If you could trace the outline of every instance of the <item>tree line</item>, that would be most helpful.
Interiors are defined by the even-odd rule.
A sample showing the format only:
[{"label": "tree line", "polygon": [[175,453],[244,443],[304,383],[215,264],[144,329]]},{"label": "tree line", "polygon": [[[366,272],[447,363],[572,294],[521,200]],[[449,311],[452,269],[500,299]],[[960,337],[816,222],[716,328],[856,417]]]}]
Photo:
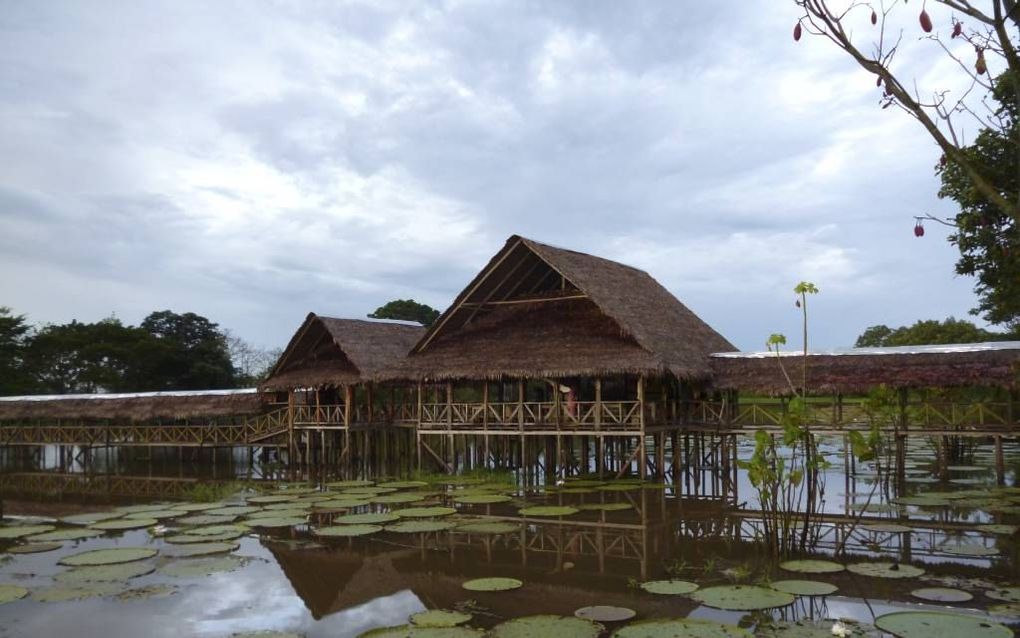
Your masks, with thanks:
[{"label": "tree line", "polygon": [[93,323],[74,321],[63,324],[31,325],[24,315],[13,314],[10,308],[0,306],[0,395],[162,391],[169,390],[223,389],[253,386],[263,377],[279,356],[279,350],[266,350],[251,345],[204,317],[191,312],[180,314],[167,310],[152,312],[137,326],[126,325],[113,316]]}]

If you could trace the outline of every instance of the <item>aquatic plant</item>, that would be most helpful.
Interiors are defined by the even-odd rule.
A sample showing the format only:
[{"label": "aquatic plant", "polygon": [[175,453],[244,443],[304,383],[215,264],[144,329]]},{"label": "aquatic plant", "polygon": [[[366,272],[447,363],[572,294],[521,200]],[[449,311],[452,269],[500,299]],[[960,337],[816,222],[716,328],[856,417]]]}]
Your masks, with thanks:
[{"label": "aquatic plant", "polygon": [[0,584],[0,604],[3,604],[19,600],[28,595],[29,590],[21,586],[8,584]]},{"label": "aquatic plant", "polygon": [[801,580],[784,580],[770,583],[770,588],[797,596],[813,597],[818,596],[825,596],[833,594],[839,590],[837,586],[823,581]]},{"label": "aquatic plant", "polygon": [[244,490],[250,486],[247,483],[239,481],[231,481],[222,483],[206,482],[199,482],[183,492],[182,496],[185,500],[195,502],[209,502],[225,500]]},{"label": "aquatic plant", "polygon": [[138,561],[153,557],[158,553],[157,549],[141,547],[126,547],[122,548],[93,550],[71,555],[61,558],[58,562],[63,565],[70,566],[91,566],[108,565]]},{"label": "aquatic plant", "polygon": [[1011,629],[1001,624],[992,622],[983,617],[944,612],[914,611],[902,611],[879,616],[875,621],[875,626],[900,638],[957,638],[964,635],[970,638],[1011,638],[1014,634]]},{"label": "aquatic plant", "polygon": [[605,622],[620,622],[629,620],[635,616],[636,612],[631,609],[623,607],[600,605],[583,607],[575,610],[574,615],[580,618],[600,623]]},{"label": "aquatic plant", "polygon": [[752,634],[746,629],[733,625],[729,625],[709,620],[689,618],[669,618],[665,619],[655,619],[635,622],[617,630],[612,634],[612,638],[673,638],[681,636],[685,638],[751,638]]},{"label": "aquatic plant", "polygon": [[793,603],[795,599],[794,595],[769,588],[751,585],[731,585],[729,586],[716,586],[700,589],[692,593],[691,597],[709,607],[720,609],[738,611],[749,611],[784,607]]},{"label": "aquatic plant", "polygon": [[470,580],[461,584],[463,588],[470,591],[483,592],[488,592],[505,591],[519,588],[523,586],[523,582],[517,579],[502,577],[491,577]]},{"label": "aquatic plant", "polygon": [[560,616],[548,614],[520,617],[505,621],[493,627],[487,635],[491,638],[528,638],[536,636],[556,636],[560,638],[597,638],[605,629],[603,625],[577,616]]},{"label": "aquatic plant", "polygon": [[640,588],[649,593],[663,595],[686,595],[695,591],[700,587],[697,583],[681,580],[659,580],[646,582],[639,584]]},{"label": "aquatic plant", "polygon": [[457,611],[443,610],[427,610],[410,616],[409,621],[412,625],[419,627],[454,627],[465,623],[471,620],[473,615]]},{"label": "aquatic plant", "polygon": [[155,569],[155,565],[151,562],[136,561],[132,562],[113,564],[76,567],[56,575],[53,580],[66,584],[75,585],[90,582],[107,582],[124,581],[152,573]]}]

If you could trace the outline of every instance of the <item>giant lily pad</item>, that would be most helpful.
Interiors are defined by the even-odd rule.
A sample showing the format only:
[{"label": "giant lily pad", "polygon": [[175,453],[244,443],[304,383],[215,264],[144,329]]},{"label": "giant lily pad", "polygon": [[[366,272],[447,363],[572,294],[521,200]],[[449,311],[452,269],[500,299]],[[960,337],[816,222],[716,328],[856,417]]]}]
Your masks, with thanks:
[{"label": "giant lily pad", "polygon": [[78,585],[89,582],[103,582],[124,581],[152,573],[155,569],[155,565],[150,562],[138,562],[78,567],[58,574],[53,578],[59,582],[71,585]]},{"label": "giant lily pad", "polygon": [[347,497],[349,498],[337,498],[322,502],[319,506],[354,508],[368,505],[369,501],[364,499]]},{"label": "giant lily pad", "polygon": [[369,487],[374,485],[374,481],[368,480],[342,480],[340,481],[335,481],[326,483],[326,488],[340,489],[344,489],[364,487]]},{"label": "giant lily pad", "polygon": [[410,623],[418,627],[454,627],[466,623],[472,618],[471,614],[464,613],[456,611],[442,610],[428,610],[411,615],[409,619]]},{"label": "giant lily pad", "polygon": [[987,597],[996,600],[1006,602],[1015,602],[1020,603],[1020,587],[1004,587],[991,590],[988,590],[984,592]]},{"label": "giant lily pad", "polygon": [[256,518],[248,520],[248,524],[253,527],[270,528],[277,528],[292,527],[307,524],[305,517],[267,517],[265,518]]},{"label": "giant lily pad", "polygon": [[277,495],[273,495],[257,496],[246,499],[246,503],[259,504],[275,504],[284,503],[296,500],[300,497],[298,495],[281,494]]},{"label": "giant lily pad", "polygon": [[793,560],[780,563],[779,567],[783,570],[800,573],[820,574],[827,573],[836,573],[844,571],[844,565],[832,561],[807,559],[809,560]]},{"label": "giant lily pad", "polygon": [[684,595],[689,594],[695,591],[699,588],[698,584],[692,582],[681,580],[658,580],[645,582],[641,584],[641,588],[645,591],[650,593],[664,595]]},{"label": "giant lily pad", "polygon": [[160,568],[160,572],[169,576],[184,578],[200,578],[216,573],[229,572],[241,568],[245,563],[236,557],[229,556],[216,558],[203,558],[183,560],[170,563]]},{"label": "giant lily pad", "polygon": [[523,516],[548,517],[568,516],[578,513],[579,510],[573,507],[565,506],[534,506],[524,508],[519,510],[519,514]]},{"label": "giant lily pad", "polygon": [[637,614],[634,610],[622,607],[598,605],[579,608],[573,613],[577,617],[596,622],[621,622],[632,618]]},{"label": "giant lily pad", "polygon": [[28,590],[25,588],[17,585],[5,584],[0,584],[0,604],[9,603],[23,598],[28,595]]},{"label": "giant lily pad", "polygon": [[403,504],[419,502],[423,500],[423,496],[412,493],[398,493],[394,494],[386,494],[370,497],[370,503],[394,505],[392,504]]},{"label": "giant lily pad", "polygon": [[476,629],[464,627],[421,627],[410,625],[400,625],[402,626],[378,628],[359,634],[358,638],[480,638],[485,635],[483,631]]},{"label": "giant lily pad", "polygon": [[340,516],[333,519],[333,523],[344,525],[377,525],[397,521],[400,517],[393,513],[367,513],[363,514],[355,514]]},{"label": "giant lily pad", "polygon": [[104,535],[102,530],[76,528],[74,529],[66,529],[56,530],[35,535],[27,538],[27,540],[35,542],[70,541],[95,537]]},{"label": "giant lily pad", "polygon": [[33,542],[8,548],[6,551],[12,554],[27,554],[42,553],[56,550],[62,547],[62,543],[56,542]]},{"label": "giant lily pad", "polygon": [[284,510],[266,510],[253,513],[245,517],[245,520],[249,522],[256,521],[260,519],[275,518],[291,518],[296,517],[304,519],[310,512],[303,509],[290,509]]},{"label": "giant lily pad", "polygon": [[389,532],[404,533],[429,533],[447,530],[453,528],[456,524],[437,521],[407,520],[386,526],[385,530]]},{"label": "giant lily pad", "polygon": [[602,625],[586,619],[573,616],[541,615],[535,615],[511,619],[499,624],[492,628],[488,635],[492,638],[529,638],[539,636],[555,636],[559,638],[597,638],[605,629]]},{"label": "giant lily pad", "polygon": [[108,565],[138,561],[153,557],[159,552],[155,549],[140,547],[127,547],[123,548],[92,550],[64,557],[57,562],[69,566],[89,566]]},{"label": "giant lily pad", "polygon": [[629,510],[634,507],[628,503],[592,503],[590,504],[582,504],[576,505],[576,509],[583,511],[604,511],[604,512]]},{"label": "giant lily pad", "polygon": [[[162,510],[158,510],[127,514],[122,518],[129,520],[138,520],[155,519],[159,520],[176,518],[184,515],[186,513],[179,510],[171,509],[164,509]],[[107,521],[99,521],[101,523]]]},{"label": "giant lily pad", "polygon": [[612,634],[612,638],[750,638],[752,634],[746,629],[709,620],[689,618],[676,618],[674,619],[658,619],[635,622],[617,630]]},{"label": "giant lily pad", "polygon": [[517,579],[502,577],[491,577],[470,580],[463,583],[462,586],[465,590],[480,592],[492,592],[513,590],[523,586],[523,582]]},{"label": "giant lily pad", "polygon": [[948,603],[965,602],[973,599],[973,595],[963,590],[952,588],[933,587],[916,589],[910,592],[913,597],[934,602],[944,602]]},{"label": "giant lily pad", "polygon": [[261,508],[253,506],[230,506],[222,508],[207,511],[205,515],[226,516],[242,516],[258,512]]},{"label": "giant lily pad", "polygon": [[926,572],[922,569],[911,565],[905,564],[885,562],[877,562],[873,563],[859,563],[848,565],[846,570],[859,575],[891,579],[899,579],[919,577]]},{"label": "giant lily pad", "polygon": [[1014,632],[1006,626],[989,621],[982,617],[942,612],[914,611],[902,611],[879,616],[875,622],[875,626],[900,638],[957,638],[964,635],[970,638],[1012,638]]},{"label": "giant lily pad", "polygon": [[157,520],[153,518],[130,519],[124,518],[98,522],[89,526],[92,529],[107,531],[122,531],[127,530],[140,529],[158,524]]},{"label": "giant lily pad", "polygon": [[183,525],[193,525],[202,526],[227,524],[232,522],[238,517],[231,515],[221,515],[200,514],[177,519],[176,522]]},{"label": "giant lily pad", "polygon": [[8,540],[45,533],[55,529],[54,525],[21,525],[19,526],[0,526],[0,540]]},{"label": "giant lily pad", "polygon": [[313,529],[315,535],[327,537],[349,537],[362,536],[376,533],[383,530],[382,526],[367,524],[347,524]]},{"label": "giant lily pad", "polygon": [[837,586],[826,582],[806,580],[783,580],[770,583],[770,586],[777,591],[788,593],[797,596],[805,596],[809,597],[818,596],[826,596],[834,593],[838,590]]},{"label": "giant lily pad", "polygon": [[237,543],[223,542],[208,542],[202,543],[186,544],[182,546],[173,553],[172,557],[178,558],[204,556],[226,553],[236,550],[239,546]]},{"label": "giant lily pad", "polygon": [[165,509],[169,507],[162,504],[155,503],[151,504],[146,504],[142,505],[118,507],[115,511],[122,514],[132,514],[151,511],[155,511]]},{"label": "giant lily pad", "polygon": [[118,594],[123,588],[122,584],[111,582],[91,582],[78,585],[58,585],[33,591],[33,599],[42,602],[65,602]]},{"label": "giant lily pad", "polygon": [[382,483],[379,483],[377,487],[386,488],[403,489],[412,488],[427,487],[429,483],[422,481],[408,480],[406,481],[394,481]]},{"label": "giant lily pad", "polygon": [[513,500],[510,496],[494,494],[474,494],[476,495],[456,496],[454,498],[455,503],[472,505],[477,504],[495,504],[509,502]]},{"label": "giant lily pad", "polygon": [[66,524],[87,526],[102,521],[122,517],[124,513],[118,512],[95,512],[93,513],[86,513],[68,516],[60,519],[60,521]]},{"label": "giant lily pad", "polygon": [[430,506],[428,507],[421,507],[405,508],[393,511],[393,513],[402,518],[424,518],[448,516],[457,513],[455,508],[436,506]]},{"label": "giant lily pad", "polygon": [[362,495],[367,497],[382,494],[396,492],[396,488],[366,487],[358,487],[342,490],[340,494],[347,495]]},{"label": "giant lily pad", "polygon": [[501,534],[518,532],[520,529],[520,525],[515,523],[499,522],[478,522],[463,524],[456,528],[458,532],[482,534]]},{"label": "giant lily pad", "polygon": [[764,587],[749,585],[731,585],[729,586],[717,586],[700,589],[691,594],[691,597],[707,606],[721,609],[737,611],[749,611],[782,607],[792,604],[796,598],[791,594]]},{"label": "giant lily pad", "polygon": [[229,533],[234,533],[243,534],[249,532],[250,528],[246,525],[234,524],[226,524],[222,525],[214,525],[190,529],[185,532],[189,535],[208,536],[220,536]]}]

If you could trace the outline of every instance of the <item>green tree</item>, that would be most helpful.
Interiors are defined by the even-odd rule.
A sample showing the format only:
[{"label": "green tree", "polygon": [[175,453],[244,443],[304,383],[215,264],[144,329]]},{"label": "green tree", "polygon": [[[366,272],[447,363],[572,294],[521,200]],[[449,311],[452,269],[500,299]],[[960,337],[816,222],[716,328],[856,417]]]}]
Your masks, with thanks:
[{"label": "green tree", "polygon": [[13,395],[27,393],[32,391],[34,383],[24,364],[24,359],[27,343],[31,335],[31,329],[24,315],[13,315],[9,307],[0,307],[0,395]]},{"label": "green tree", "polygon": [[419,303],[411,299],[404,300],[392,300],[367,316],[370,318],[415,321],[427,327],[432,325],[440,315],[439,311],[425,304]]},{"label": "green tree", "polygon": [[139,328],[125,326],[114,317],[90,324],[75,321],[61,325],[47,325],[38,330],[27,345],[23,366],[33,378],[37,390],[46,393],[91,393],[105,391],[130,391],[135,389],[131,380],[141,347],[150,337]]},{"label": "green tree", "polygon": [[206,389],[235,387],[237,382],[236,372],[232,362],[225,334],[219,330],[218,325],[195,313],[178,314],[168,310],[150,313],[139,326],[152,338],[142,343],[138,353],[139,357],[131,376],[131,383],[137,390]]},{"label": "green tree", "polygon": [[910,325],[892,329],[884,325],[878,325],[867,328],[857,339],[854,347],[877,347],[940,344],[969,343],[1010,340],[1016,338],[1016,335],[991,331],[981,328],[966,320],[960,320],[950,317],[944,321],[932,320],[923,320]]}]

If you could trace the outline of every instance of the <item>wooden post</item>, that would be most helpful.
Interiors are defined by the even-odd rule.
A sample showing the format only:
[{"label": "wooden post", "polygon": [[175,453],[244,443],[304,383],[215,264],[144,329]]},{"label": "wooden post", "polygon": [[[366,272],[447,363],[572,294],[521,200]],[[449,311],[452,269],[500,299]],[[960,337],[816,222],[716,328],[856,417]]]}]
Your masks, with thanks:
[{"label": "wooden post", "polygon": [[518,379],[518,418],[520,445],[520,471],[523,473],[525,465],[524,426],[524,413],[523,408],[525,391],[523,379]]},{"label": "wooden post", "polygon": [[646,466],[645,431],[645,377],[642,375],[638,377],[637,391],[639,407],[640,437],[638,448],[639,448],[639,476],[642,480],[646,478]]},{"label": "wooden post", "polygon": [[1003,444],[1001,435],[995,435],[995,454],[996,476],[998,485],[1005,485],[1005,468]]},{"label": "wooden post", "polygon": [[422,467],[422,449],[421,428],[423,412],[422,383],[419,379],[417,386],[417,413],[415,421],[416,453],[416,458],[417,470],[420,474]]},{"label": "wooden post", "polygon": [[488,433],[489,405],[489,381],[485,380],[483,383],[483,433],[483,462],[482,467],[487,467],[489,462],[489,437]]},{"label": "wooden post", "polygon": [[341,454],[341,458],[343,458],[345,463],[349,466],[351,458],[350,445],[350,429],[352,421],[353,401],[353,388],[349,385],[344,385],[345,399],[344,422],[344,448]]},{"label": "wooden post", "polygon": [[[602,410],[602,380],[600,376],[595,378],[595,428],[597,432],[601,432]],[[596,443],[596,453],[597,457],[596,464],[596,472],[601,476],[605,469],[604,465],[605,459],[604,439],[602,435],[598,433]]]},{"label": "wooden post", "polygon": [[294,431],[294,415],[295,407],[294,390],[288,391],[288,409],[287,413],[288,429],[288,465],[293,465],[293,459],[296,454]]}]

